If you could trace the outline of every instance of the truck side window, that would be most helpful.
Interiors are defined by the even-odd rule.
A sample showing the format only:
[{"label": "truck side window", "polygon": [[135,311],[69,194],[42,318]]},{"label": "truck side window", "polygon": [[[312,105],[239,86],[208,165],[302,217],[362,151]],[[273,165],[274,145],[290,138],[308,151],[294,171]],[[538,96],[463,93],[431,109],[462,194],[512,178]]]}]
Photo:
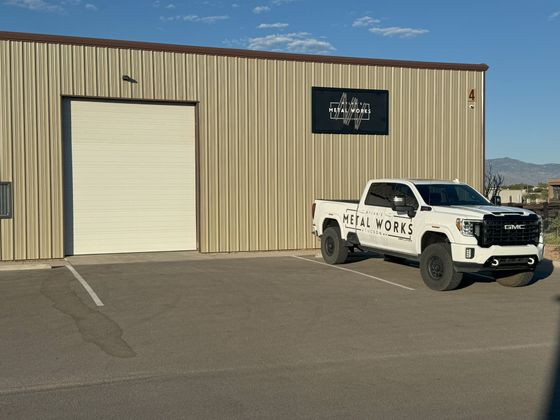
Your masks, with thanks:
[{"label": "truck side window", "polygon": [[391,185],[387,183],[373,183],[370,188],[366,197],[365,202],[366,205],[382,207],[391,207],[392,199],[393,189]]},{"label": "truck side window", "polygon": [[415,209],[419,208],[418,207],[418,203],[416,199],[412,190],[407,185],[395,183],[394,186],[394,196],[403,196],[405,199],[405,206],[409,206]]}]

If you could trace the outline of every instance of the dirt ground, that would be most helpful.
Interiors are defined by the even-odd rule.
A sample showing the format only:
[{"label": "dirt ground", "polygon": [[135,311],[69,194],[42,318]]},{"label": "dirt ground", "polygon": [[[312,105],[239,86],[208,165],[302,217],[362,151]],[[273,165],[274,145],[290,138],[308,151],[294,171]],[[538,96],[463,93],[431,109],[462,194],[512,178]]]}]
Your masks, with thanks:
[{"label": "dirt ground", "polygon": [[560,262],[560,246],[546,245],[545,248],[545,258],[559,262]]}]

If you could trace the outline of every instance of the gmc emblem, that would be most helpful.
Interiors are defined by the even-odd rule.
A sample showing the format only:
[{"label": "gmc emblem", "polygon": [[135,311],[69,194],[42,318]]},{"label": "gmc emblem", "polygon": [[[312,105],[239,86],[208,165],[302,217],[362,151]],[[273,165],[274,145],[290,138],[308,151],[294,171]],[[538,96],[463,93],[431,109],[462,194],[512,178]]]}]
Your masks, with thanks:
[{"label": "gmc emblem", "polygon": [[525,229],[525,225],[515,225],[511,224],[513,225],[504,225],[504,229],[507,230],[521,230]]}]

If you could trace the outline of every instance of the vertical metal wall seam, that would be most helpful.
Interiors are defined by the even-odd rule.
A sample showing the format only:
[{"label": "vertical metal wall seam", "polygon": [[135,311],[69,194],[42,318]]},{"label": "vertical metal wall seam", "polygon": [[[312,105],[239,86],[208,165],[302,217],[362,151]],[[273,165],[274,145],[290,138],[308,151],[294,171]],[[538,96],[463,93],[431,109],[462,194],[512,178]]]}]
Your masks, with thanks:
[{"label": "vertical metal wall seam", "polygon": [[14,99],[13,85],[12,81],[14,80],[13,69],[13,63],[14,59],[13,52],[13,42],[9,42],[9,58],[8,62],[9,80],[9,92],[10,96],[9,98],[11,115],[10,120],[10,131],[11,153],[11,170],[12,192],[12,212],[11,253],[12,259],[17,259],[16,250],[16,229],[14,216],[15,214],[15,194],[14,190],[16,187],[15,182],[15,143],[14,138],[15,114],[14,110],[15,106]]},{"label": "vertical metal wall seam", "polygon": [[245,117],[245,124],[244,126],[245,130],[244,134],[245,150],[244,162],[245,178],[245,185],[244,189],[246,193],[245,202],[245,226],[246,242],[243,249],[247,251],[251,250],[251,240],[250,217],[250,185],[249,181],[250,177],[249,154],[249,109],[248,98],[250,97],[249,92],[249,66],[250,60],[245,57],[244,62],[245,71],[244,74],[244,96],[245,100],[243,113]]},{"label": "vertical metal wall seam", "polygon": [[46,146],[48,153],[47,165],[48,179],[47,184],[48,188],[49,206],[48,204],[49,236],[49,247],[48,258],[54,258],[53,237],[53,220],[52,207],[51,203],[53,199],[52,190],[52,153],[51,146],[52,138],[51,134],[52,118],[51,102],[49,97],[51,88],[51,81],[49,76],[50,72],[51,58],[49,52],[49,46],[45,45],[45,59],[46,63],[45,68],[46,95],[47,93],[46,101],[47,113],[46,111],[47,121],[47,131],[46,129],[47,137]]},{"label": "vertical metal wall seam", "polygon": [[150,60],[150,64],[151,84],[151,98],[154,99],[156,98],[155,76],[155,52],[153,51],[149,51]]},{"label": "vertical metal wall seam", "polygon": [[[296,139],[298,131],[297,122],[297,102],[296,104],[297,92],[296,90],[297,86],[296,82],[297,80],[297,70],[295,62],[291,62],[290,65],[292,71],[291,80],[293,104],[291,111],[292,117],[292,127],[293,133],[292,137],[293,165],[293,170],[292,175],[294,181],[292,185],[296,186],[297,182],[297,159],[298,155],[297,150],[297,144]],[[293,211],[293,219],[292,229],[293,231],[292,242],[288,244],[288,248],[292,247],[297,240],[297,237],[299,233],[299,226],[297,222],[297,211],[298,205],[297,194],[297,190],[295,187],[292,191],[292,195],[295,205]]]},{"label": "vertical metal wall seam", "polygon": [[58,257],[64,257],[64,205],[63,182],[64,177],[63,168],[63,151],[62,118],[62,102],[61,93],[63,88],[62,59],[62,52],[63,48],[59,45],[54,46],[58,59],[58,66],[55,70],[59,76],[55,78],[58,80],[54,101],[57,117],[54,131],[55,135],[53,142],[53,167],[56,168],[55,179],[57,187],[52,190],[56,191],[57,199],[53,201],[58,211],[58,216],[56,220],[57,229],[52,230],[57,233]]},{"label": "vertical metal wall seam", "polygon": [[201,97],[202,107],[200,108],[204,109],[204,136],[202,136],[202,141],[204,144],[204,188],[206,200],[204,202],[204,215],[206,222],[205,226],[206,242],[206,247],[209,252],[215,251],[211,235],[212,232],[210,227],[215,221],[210,218],[211,194],[210,162],[209,152],[210,144],[210,120],[209,116],[210,108],[210,87],[208,71],[210,57],[205,56],[201,59],[204,70],[204,100],[203,102]]},{"label": "vertical metal wall seam", "polygon": [[[38,134],[36,129],[38,116],[36,113],[37,92],[36,68],[37,66],[35,53],[37,44],[27,44],[28,49],[24,57],[30,64],[24,91],[26,106],[28,111],[27,115],[30,120],[26,122],[26,135],[27,139],[26,162],[27,188],[26,219],[28,240],[27,259],[37,259],[39,254],[38,249],[38,212],[37,191],[38,187],[37,168],[37,138]],[[30,236],[28,232],[32,232]]]},{"label": "vertical metal wall seam", "polygon": [[99,92],[100,89],[99,84],[99,75],[97,70],[99,67],[97,51],[98,47],[94,47],[93,52],[93,59],[95,67],[95,70],[93,74],[93,78],[95,83],[95,94],[100,97]]},{"label": "vertical metal wall seam", "polygon": [[[284,186],[282,198],[283,208],[283,214],[287,220],[288,210],[288,204],[287,200],[288,192],[287,172],[288,168],[288,151],[287,144],[288,138],[287,115],[288,104],[287,95],[288,84],[287,73],[287,64],[285,60],[283,60],[278,63],[282,68],[282,85],[283,89],[281,93],[283,100],[283,115],[284,129],[282,130],[283,138],[282,137],[283,145],[283,186]],[[283,231],[283,248],[288,249],[288,233],[285,228]]]},{"label": "vertical metal wall seam", "polygon": [[41,191],[40,182],[43,176],[40,176],[40,168],[41,166],[39,162],[40,159],[39,154],[40,130],[39,123],[40,118],[39,113],[39,106],[38,93],[39,89],[38,68],[39,64],[38,55],[38,44],[34,44],[33,46],[35,65],[34,70],[35,88],[34,86],[35,99],[34,104],[36,118],[35,121],[35,136],[36,148],[35,163],[36,191],[35,191],[37,206],[36,216],[37,230],[37,251],[36,249],[37,258],[41,258],[42,254],[41,240],[42,236],[41,227],[42,226],[41,219],[41,215],[43,206],[41,204],[40,189]]},{"label": "vertical metal wall seam", "polygon": [[231,242],[233,225],[233,221],[235,217],[236,209],[233,208],[230,201],[232,196],[231,187],[231,171],[234,164],[231,160],[232,151],[236,142],[235,136],[232,133],[232,121],[236,119],[231,116],[233,108],[227,105],[232,101],[231,90],[231,75],[230,68],[231,60],[222,58],[220,60],[221,69],[220,72],[223,72],[224,87],[220,93],[222,101],[220,101],[225,118],[221,125],[221,130],[220,137],[222,144],[221,156],[225,156],[225,163],[224,174],[220,176],[221,188],[225,190],[225,207],[222,203],[223,212],[220,216],[220,220],[224,220],[225,230],[225,239],[221,242],[225,243],[226,252],[236,251]]},{"label": "vertical metal wall seam", "polygon": [[[20,206],[19,214],[21,222],[19,227],[21,236],[20,240],[23,243],[21,257],[23,259],[27,259],[28,254],[27,215],[27,174],[25,170],[27,166],[25,161],[27,153],[27,149],[26,145],[27,137],[26,129],[27,129],[26,121],[22,118],[20,129],[20,137],[22,152],[20,165],[20,171],[23,169],[21,173],[20,186],[21,208]],[[26,115],[25,110],[26,103],[25,96],[25,92],[26,86],[24,74],[24,67],[25,55],[23,43],[19,43],[20,47],[20,53],[19,68],[21,80],[20,89],[18,96],[21,102],[20,109],[22,116]]]},{"label": "vertical metal wall seam", "polygon": [[[259,210],[258,208],[261,201],[261,198],[259,194],[259,164],[258,160],[259,154],[259,143],[258,139],[259,133],[259,120],[255,117],[253,124],[253,137],[254,143],[251,144],[254,146],[253,152],[254,172],[255,185],[253,185],[254,196],[252,203],[251,210],[253,214],[255,222],[254,224],[255,238],[251,248],[251,250],[259,251],[260,242],[260,223],[261,219]],[[258,79],[259,75],[258,66],[258,60],[251,60],[251,63],[254,69],[253,86],[253,96],[255,99],[255,106],[253,114],[254,116],[258,111]]]},{"label": "vertical metal wall seam", "polygon": [[212,132],[213,138],[210,140],[213,145],[213,156],[211,156],[214,170],[212,172],[213,179],[211,195],[213,196],[213,199],[211,207],[214,216],[213,219],[214,223],[212,224],[213,234],[213,245],[214,249],[222,250],[220,246],[221,233],[219,205],[220,200],[219,193],[220,193],[219,188],[220,177],[222,173],[221,162],[218,162],[218,158],[220,149],[219,138],[219,122],[217,118],[214,117],[218,115],[218,91],[219,87],[218,80],[218,61],[216,56],[211,56],[211,64],[213,79],[212,101],[208,103],[208,107],[211,107],[213,114],[212,122],[213,128]]},{"label": "vertical metal wall seam", "polygon": [[80,55],[81,77],[82,81],[80,84],[80,93],[84,95],[88,94],[87,93],[87,82],[86,59],[86,53],[85,46],[81,46],[79,47]]},{"label": "vertical metal wall seam", "polygon": [[[241,239],[240,224],[241,217],[240,213],[240,193],[239,189],[240,183],[240,152],[241,138],[239,121],[237,121],[236,126],[235,138],[237,145],[236,152],[235,183],[237,190],[235,196],[236,215],[235,224],[236,228],[235,251],[242,251]],[[235,81],[234,86],[235,107],[237,115],[241,109],[239,97],[239,64],[240,58],[235,58],[234,63],[234,75],[233,80]]]},{"label": "vertical metal wall seam", "polygon": [[[259,235],[263,237],[261,246],[259,243],[259,250],[267,250],[270,239],[269,222],[269,204],[268,183],[269,167],[268,152],[270,139],[268,137],[269,113],[265,112],[262,121],[261,130],[263,141],[258,144],[262,144],[261,161],[264,165],[261,169],[260,185],[261,191],[261,201],[265,207],[263,212],[264,218],[262,225],[264,228],[264,235]],[[260,73],[262,84],[260,87],[262,90],[262,97],[264,109],[269,109],[270,104],[269,99],[269,93],[267,87],[267,79],[269,78],[268,69],[268,60],[261,60],[262,70]]]},{"label": "vertical metal wall seam", "polygon": [[[229,60],[222,58],[217,58],[217,64],[218,68],[216,74],[217,80],[222,74],[223,83],[221,91],[216,88],[216,104],[222,107],[218,112],[224,112],[225,118],[220,120],[218,135],[218,157],[223,156],[224,167],[218,178],[219,183],[224,188],[219,188],[219,191],[223,189],[224,193],[223,200],[220,200],[218,209],[220,210],[218,218],[223,229],[219,230],[224,233],[224,238],[219,241],[220,244],[225,244],[224,251],[228,252],[232,251],[230,240],[231,234],[230,229],[231,225],[230,220],[230,190],[229,186],[230,176],[230,153],[232,140],[230,136],[230,107],[227,106],[230,100]],[[228,99],[223,101],[219,101],[220,95]]]},{"label": "vertical metal wall seam", "polygon": [[278,131],[279,123],[279,114],[278,110],[279,104],[279,86],[277,63],[273,60],[271,64],[273,71],[273,75],[274,87],[273,91],[274,105],[274,110],[273,115],[275,116],[273,129],[275,152],[273,159],[275,159],[274,187],[271,193],[276,200],[274,208],[275,208],[275,217],[273,217],[273,227],[275,231],[275,240],[274,249],[280,249],[280,229],[278,221],[279,220],[278,201],[278,192],[280,189],[280,183],[278,158],[280,155],[279,129]]}]

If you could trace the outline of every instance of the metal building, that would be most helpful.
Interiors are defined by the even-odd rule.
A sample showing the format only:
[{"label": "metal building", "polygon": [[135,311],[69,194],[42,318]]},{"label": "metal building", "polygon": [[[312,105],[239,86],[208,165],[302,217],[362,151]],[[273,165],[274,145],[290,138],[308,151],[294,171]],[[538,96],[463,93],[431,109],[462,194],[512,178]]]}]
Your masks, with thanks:
[{"label": "metal building", "polygon": [[[390,177],[459,179],[481,189],[483,180],[484,144],[484,76],[488,66],[302,55],[0,32],[0,255],[2,260],[58,258],[73,254],[199,249],[201,253],[314,248],[309,209],[313,198],[357,198],[368,178]],[[340,131],[316,128],[315,88],[336,88],[316,91],[343,95],[339,101],[327,104],[325,123],[342,123]],[[387,108],[382,110],[354,97],[353,89],[382,93]],[[360,131],[360,124],[382,112],[386,131]],[[352,117],[348,112],[356,103],[360,111]]]}]

